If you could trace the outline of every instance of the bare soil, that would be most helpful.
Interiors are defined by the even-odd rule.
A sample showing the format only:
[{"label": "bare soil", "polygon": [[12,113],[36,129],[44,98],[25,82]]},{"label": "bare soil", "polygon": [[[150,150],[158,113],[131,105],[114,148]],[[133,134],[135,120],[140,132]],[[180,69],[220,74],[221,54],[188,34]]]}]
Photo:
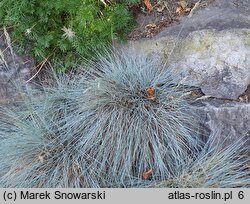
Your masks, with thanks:
[{"label": "bare soil", "polygon": [[167,27],[175,25],[179,23],[181,18],[187,15],[191,12],[197,2],[197,9],[204,8],[215,0],[204,0],[200,1],[196,0],[186,0],[185,8],[181,8],[180,0],[150,0],[153,7],[153,11],[150,11],[143,5],[134,6],[130,8],[134,15],[136,19],[136,26],[128,35],[128,40],[135,41],[133,40],[138,40],[142,38],[151,38],[158,34],[162,30]]}]

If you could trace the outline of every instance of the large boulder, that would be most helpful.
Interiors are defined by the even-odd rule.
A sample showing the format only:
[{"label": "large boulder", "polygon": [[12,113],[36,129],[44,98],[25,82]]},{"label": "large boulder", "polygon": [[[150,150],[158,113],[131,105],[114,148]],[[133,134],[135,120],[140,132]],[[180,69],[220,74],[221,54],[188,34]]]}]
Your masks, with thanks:
[{"label": "large boulder", "polygon": [[155,37],[151,39],[144,39],[137,42],[129,42],[128,47],[147,53],[151,54],[152,57],[158,57],[167,71],[168,69],[175,73],[175,79],[185,85],[198,87],[204,94],[205,101],[201,100],[200,106],[195,106],[197,113],[206,130],[213,134],[219,134],[218,138],[222,142],[226,140],[233,142],[239,137],[244,136],[249,137],[250,133],[250,68],[250,0],[215,0],[206,8],[195,10],[192,16],[184,17],[179,24],[167,28]]},{"label": "large boulder", "polygon": [[150,53],[154,53],[152,57],[159,57],[166,69],[169,68],[174,72],[177,80],[186,85],[195,86],[200,87],[204,94],[214,97],[232,99],[237,99],[240,95],[244,93],[250,83],[250,29],[230,29],[219,31],[212,29],[202,30],[192,32],[185,37],[180,38],[171,36],[167,36],[155,39],[141,41],[139,42],[130,42],[134,49],[138,49],[143,52]]},{"label": "large boulder", "polygon": [[[173,36],[177,36],[184,37],[188,35],[192,32],[205,29],[214,29],[220,31],[229,29],[233,29],[250,28],[250,0],[203,0],[197,9],[194,10],[193,15],[182,18],[180,24],[175,25],[164,30],[156,37],[159,38],[172,35]],[[206,5],[206,2],[211,2],[210,4]],[[202,8],[204,4],[205,8]]]},{"label": "large boulder", "polygon": [[214,30],[205,30],[192,32],[188,37],[183,40],[181,48],[178,48],[175,55],[175,59],[171,61],[171,66],[175,73],[176,79],[186,85],[201,87],[203,94],[218,98],[237,99],[240,95],[244,93],[250,83],[250,29],[233,29],[231,30],[218,31]]},{"label": "large boulder", "polygon": [[167,28],[154,38],[150,39],[142,40],[138,42],[129,42],[129,47],[148,53],[153,53],[152,57],[158,57],[167,68],[171,68],[175,72],[176,80],[181,81],[183,84],[200,87],[205,95],[219,98],[236,99],[245,91],[250,83],[250,0],[240,0],[236,1],[232,0],[216,0],[204,9],[195,10],[192,16],[184,17],[179,24]]}]

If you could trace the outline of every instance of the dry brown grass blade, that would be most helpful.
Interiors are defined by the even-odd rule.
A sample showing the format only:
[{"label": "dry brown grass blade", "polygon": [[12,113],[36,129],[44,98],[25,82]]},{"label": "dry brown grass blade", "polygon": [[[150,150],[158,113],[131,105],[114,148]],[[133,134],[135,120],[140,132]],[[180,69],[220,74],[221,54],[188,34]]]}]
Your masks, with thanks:
[{"label": "dry brown grass blade", "polygon": [[6,41],[7,45],[10,50],[12,57],[14,54],[13,49],[11,45],[11,40],[9,35],[5,26],[3,28]]},{"label": "dry brown grass blade", "polygon": [[8,65],[5,59],[3,51],[0,49],[0,64],[2,60],[2,64],[3,62],[4,64],[8,69]]},{"label": "dry brown grass blade", "polygon": [[25,82],[28,83],[38,75],[41,70],[44,66],[46,62],[47,62],[49,57],[47,58],[46,58],[40,63],[38,71],[28,80]]}]

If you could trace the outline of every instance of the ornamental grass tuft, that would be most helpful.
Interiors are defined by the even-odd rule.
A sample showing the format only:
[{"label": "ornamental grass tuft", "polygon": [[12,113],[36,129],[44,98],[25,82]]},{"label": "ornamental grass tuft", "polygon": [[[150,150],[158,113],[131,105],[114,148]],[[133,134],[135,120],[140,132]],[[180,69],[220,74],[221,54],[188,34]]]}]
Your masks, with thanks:
[{"label": "ornamental grass tuft", "polygon": [[249,148],[247,145],[247,140],[243,138],[240,138],[232,143],[227,145],[226,147],[222,147],[228,142],[215,142],[219,138],[219,134],[211,135],[207,143],[199,154],[196,158],[192,158],[184,165],[183,169],[179,171],[179,175],[171,178],[167,180],[159,182],[150,187],[185,188],[243,188],[250,187],[250,168]]},{"label": "ornamental grass tuft", "polygon": [[147,186],[149,182],[163,180],[178,175],[178,170],[183,164],[186,158],[194,156],[198,153],[202,143],[197,132],[196,121],[191,107],[186,99],[186,89],[173,81],[170,71],[161,67],[155,59],[141,54],[131,53],[113,53],[104,58],[100,57],[98,62],[88,63],[89,70],[84,69],[81,75],[69,80],[68,76],[56,77],[54,86],[44,87],[43,94],[35,97],[31,95],[20,105],[7,111],[2,109],[2,117],[0,121],[0,126],[8,121],[9,131],[0,128],[1,141],[0,146],[0,187],[124,187]]}]

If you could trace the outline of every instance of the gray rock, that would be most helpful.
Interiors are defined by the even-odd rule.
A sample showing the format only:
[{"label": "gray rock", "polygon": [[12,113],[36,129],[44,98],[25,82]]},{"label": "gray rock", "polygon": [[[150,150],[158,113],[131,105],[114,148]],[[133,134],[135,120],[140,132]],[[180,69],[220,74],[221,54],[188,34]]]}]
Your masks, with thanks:
[{"label": "gray rock", "polygon": [[149,54],[154,53],[153,57],[158,57],[166,67],[170,68],[175,74],[177,81],[181,81],[182,84],[200,87],[204,94],[210,96],[219,98],[236,99],[244,93],[250,83],[250,0],[242,1],[244,0],[215,0],[213,3],[204,9],[195,10],[192,17],[184,17],[179,24],[167,28],[153,39],[142,40],[138,42],[130,42],[129,46]]},{"label": "gray rock", "polygon": [[[216,134],[219,142],[224,143],[232,143],[240,137],[250,138],[250,104],[239,102],[238,98],[243,95],[250,83],[250,0],[216,0],[204,9],[199,9],[194,12],[191,18],[185,17],[181,20],[180,24],[168,27],[157,36],[151,39],[145,39],[138,42],[129,42],[128,47],[145,53],[152,54],[151,56],[159,58],[166,70],[169,69],[175,73],[175,79],[183,84],[199,87],[205,95],[213,97],[201,103],[201,106],[195,106],[197,114],[200,118],[200,123],[204,128],[203,135],[210,134]],[[248,98],[245,100],[249,103],[250,93],[246,93]],[[247,143],[249,148],[250,142]]]},{"label": "gray rock", "polygon": [[175,58],[171,63],[171,67],[175,74],[177,80],[186,85],[195,86],[200,87],[204,94],[210,96],[219,98],[236,99],[242,94],[244,93],[250,83],[250,29],[234,29],[232,30],[219,31],[211,30],[205,30],[192,32],[189,36],[182,41],[182,46],[176,50]]},{"label": "gray rock", "polygon": [[237,99],[240,95],[244,93],[250,83],[250,29],[231,29],[219,31],[212,29],[214,30],[207,30],[195,31],[189,34],[187,37],[181,38],[171,36],[131,43],[131,47],[145,53],[152,54],[153,57],[158,57],[166,67],[171,68],[172,72],[174,72],[176,81],[181,81],[182,84],[200,87],[204,94],[214,97],[220,98]]},{"label": "gray rock", "polygon": [[[184,37],[190,33],[196,31],[206,29],[214,29],[218,31],[225,30],[229,29],[250,28],[250,0],[212,0],[210,4],[204,8],[201,8],[194,10],[193,15],[182,18],[180,24],[175,25],[167,28],[158,35],[157,38],[165,37],[170,35]],[[201,6],[203,1],[201,1]]]},{"label": "gray rock", "polygon": [[[204,103],[204,106],[199,107],[198,106],[196,110],[201,119],[201,124],[205,125],[206,129],[210,130],[209,133],[217,135],[218,142],[224,143],[224,145],[232,143],[241,137],[247,139],[249,138],[250,134],[250,104],[243,103],[229,102],[221,101],[223,100],[214,99]],[[250,140],[248,140],[246,145],[250,146]],[[250,154],[250,148],[249,151]]]}]

